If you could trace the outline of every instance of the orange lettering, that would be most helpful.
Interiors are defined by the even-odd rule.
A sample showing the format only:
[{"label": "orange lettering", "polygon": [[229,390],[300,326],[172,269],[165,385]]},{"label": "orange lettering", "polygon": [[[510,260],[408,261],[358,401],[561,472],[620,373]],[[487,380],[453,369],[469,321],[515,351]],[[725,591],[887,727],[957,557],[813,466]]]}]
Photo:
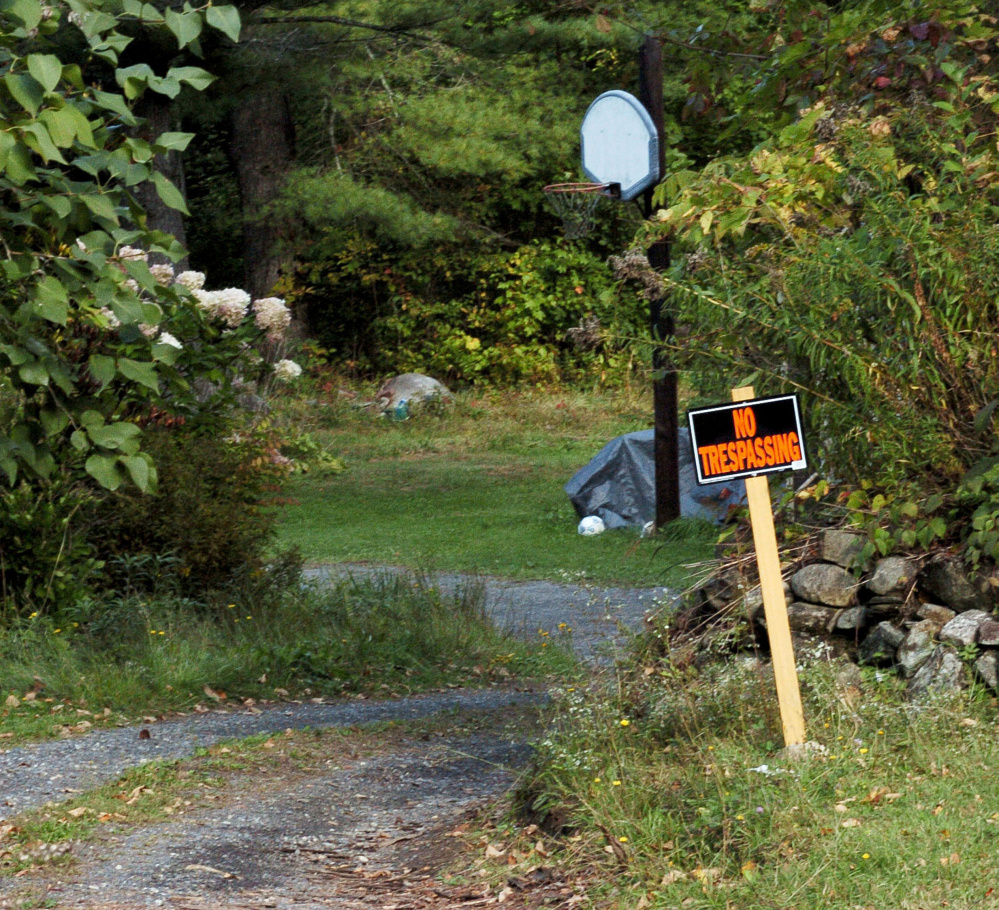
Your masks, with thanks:
[{"label": "orange lettering", "polygon": [[778,463],[786,463],[790,461],[789,454],[789,448],[787,438],[787,434],[782,434],[775,437],[775,447],[777,454],[777,459]]},{"label": "orange lettering", "polygon": [[738,440],[736,443],[737,461],[737,470],[742,470],[746,467],[748,444],[743,440]]},{"label": "orange lettering", "polygon": [[755,452],[755,467],[764,467],[766,463],[764,451],[763,440],[759,438],[756,438],[753,443]]},{"label": "orange lettering", "polygon": [[705,477],[711,473],[709,457],[709,452],[713,447],[702,446],[698,448],[698,453],[701,457],[702,463],[702,473]]},{"label": "orange lettering", "polygon": [[794,431],[788,434],[789,452],[791,462],[795,462],[801,460],[801,454],[798,437]]},{"label": "orange lettering", "polygon": [[772,435],[764,438],[765,464],[767,466],[774,466],[776,459]]},{"label": "orange lettering", "polygon": [[719,462],[718,446],[709,446],[709,458],[711,466],[711,473],[716,474],[721,473],[721,468]]},{"label": "orange lettering", "polygon": [[745,438],[755,435],[756,429],[756,424],[755,415],[751,408],[746,408],[733,411],[733,416],[736,436],[739,438]]}]

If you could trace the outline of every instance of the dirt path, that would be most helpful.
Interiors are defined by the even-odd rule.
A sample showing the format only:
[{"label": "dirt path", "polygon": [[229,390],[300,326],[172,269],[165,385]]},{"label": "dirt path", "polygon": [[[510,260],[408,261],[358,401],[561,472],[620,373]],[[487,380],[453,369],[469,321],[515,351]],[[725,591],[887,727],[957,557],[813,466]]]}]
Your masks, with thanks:
[{"label": "dirt path", "polygon": [[468,905],[468,894],[487,900],[482,883],[448,885],[438,881],[438,873],[469,849],[459,830],[481,808],[507,791],[531,752],[522,739],[533,720],[516,709],[453,715],[439,730],[405,731],[385,738],[358,733],[346,739],[332,738],[304,750],[300,742],[284,744],[279,733],[266,763],[249,773],[231,772],[229,786],[194,800],[171,821],[119,830],[110,827],[91,842],[75,846],[71,861],[39,869],[25,880],[4,881],[6,896],[62,907],[113,910],[168,907],[202,910],[350,908],[433,908]]},{"label": "dirt path", "polygon": [[[458,885],[441,882],[441,871],[455,864],[471,868],[468,839],[451,834],[507,792],[528,760],[544,692],[491,689],[446,692],[380,702],[362,701],[282,706],[262,712],[201,715],[150,725],[148,739],[136,728],[93,732],[78,739],[10,749],[0,755],[0,797],[6,817],[47,803],[56,823],[66,794],[116,779],[124,769],[152,759],[179,759],[223,739],[270,732],[271,751],[265,764],[225,770],[226,788],[178,801],[170,820],[140,825],[103,824],[91,840],[74,845],[68,858],[36,866],[18,877],[0,879],[0,907],[41,906],[114,910],[172,907],[184,910],[239,910],[335,908],[398,910],[484,906],[502,901],[508,907],[576,905],[581,897],[541,866],[500,893],[474,877]],[[632,592],[575,586],[487,581],[488,606],[498,622],[529,635],[564,622],[574,627],[573,643],[584,657],[599,656],[625,625],[636,626],[663,591]],[[360,727],[346,737],[320,737],[315,746],[303,745],[297,729],[327,729],[389,720],[405,722],[389,734]],[[443,577],[442,588],[465,580]]]}]

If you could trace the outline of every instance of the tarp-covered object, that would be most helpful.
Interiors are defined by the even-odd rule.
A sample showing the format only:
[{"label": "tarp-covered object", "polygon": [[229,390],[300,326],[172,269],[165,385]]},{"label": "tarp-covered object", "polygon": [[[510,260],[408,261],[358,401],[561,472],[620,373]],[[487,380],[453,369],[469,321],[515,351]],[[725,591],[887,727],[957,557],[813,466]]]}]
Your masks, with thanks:
[{"label": "tarp-covered object", "polygon": [[[589,463],[574,475],[564,488],[580,517],[597,514],[609,529],[642,524],[655,519],[654,444],[654,430],[645,430],[620,436],[607,443]],[[731,507],[746,503],[745,485],[740,480],[697,486],[688,428],[679,428],[679,472],[681,516],[719,522],[725,519]]]}]

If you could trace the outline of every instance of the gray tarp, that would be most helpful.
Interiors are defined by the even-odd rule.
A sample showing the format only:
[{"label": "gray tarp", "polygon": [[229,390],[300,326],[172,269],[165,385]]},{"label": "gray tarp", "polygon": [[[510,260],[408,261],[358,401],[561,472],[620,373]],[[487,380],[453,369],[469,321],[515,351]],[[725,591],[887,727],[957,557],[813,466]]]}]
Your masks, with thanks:
[{"label": "gray tarp", "polygon": [[[580,517],[596,515],[602,519],[608,529],[643,524],[655,518],[653,442],[654,430],[646,430],[620,436],[607,443],[589,463],[574,475],[564,488]],[[679,430],[679,461],[681,516],[687,518],[700,518],[715,522],[724,520],[731,506],[744,504],[746,500],[744,482],[740,480],[697,486],[688,429],[682,426]]]}]

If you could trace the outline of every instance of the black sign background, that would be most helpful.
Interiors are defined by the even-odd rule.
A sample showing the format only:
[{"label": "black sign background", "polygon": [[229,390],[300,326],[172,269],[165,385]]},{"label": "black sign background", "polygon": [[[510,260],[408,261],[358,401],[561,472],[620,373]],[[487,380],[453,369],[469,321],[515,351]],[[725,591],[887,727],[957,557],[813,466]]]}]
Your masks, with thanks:
[{"label": "black sign background", "polygon": [[[688,420],[698,484],[714,483],[718,481],[803,468],[807,466],[807,461],[797,396],[785,396],[736,402],[688,411]],[[761,438],[792,433],[796,435],[801,458],[795,461],[783,460],[772,466],[758,467],[714,473],[705,477],[698,449],[707,446],[725,445],[738,439],[735,428],[734,412],[751,407],[757,424],[752,438]]]}]

